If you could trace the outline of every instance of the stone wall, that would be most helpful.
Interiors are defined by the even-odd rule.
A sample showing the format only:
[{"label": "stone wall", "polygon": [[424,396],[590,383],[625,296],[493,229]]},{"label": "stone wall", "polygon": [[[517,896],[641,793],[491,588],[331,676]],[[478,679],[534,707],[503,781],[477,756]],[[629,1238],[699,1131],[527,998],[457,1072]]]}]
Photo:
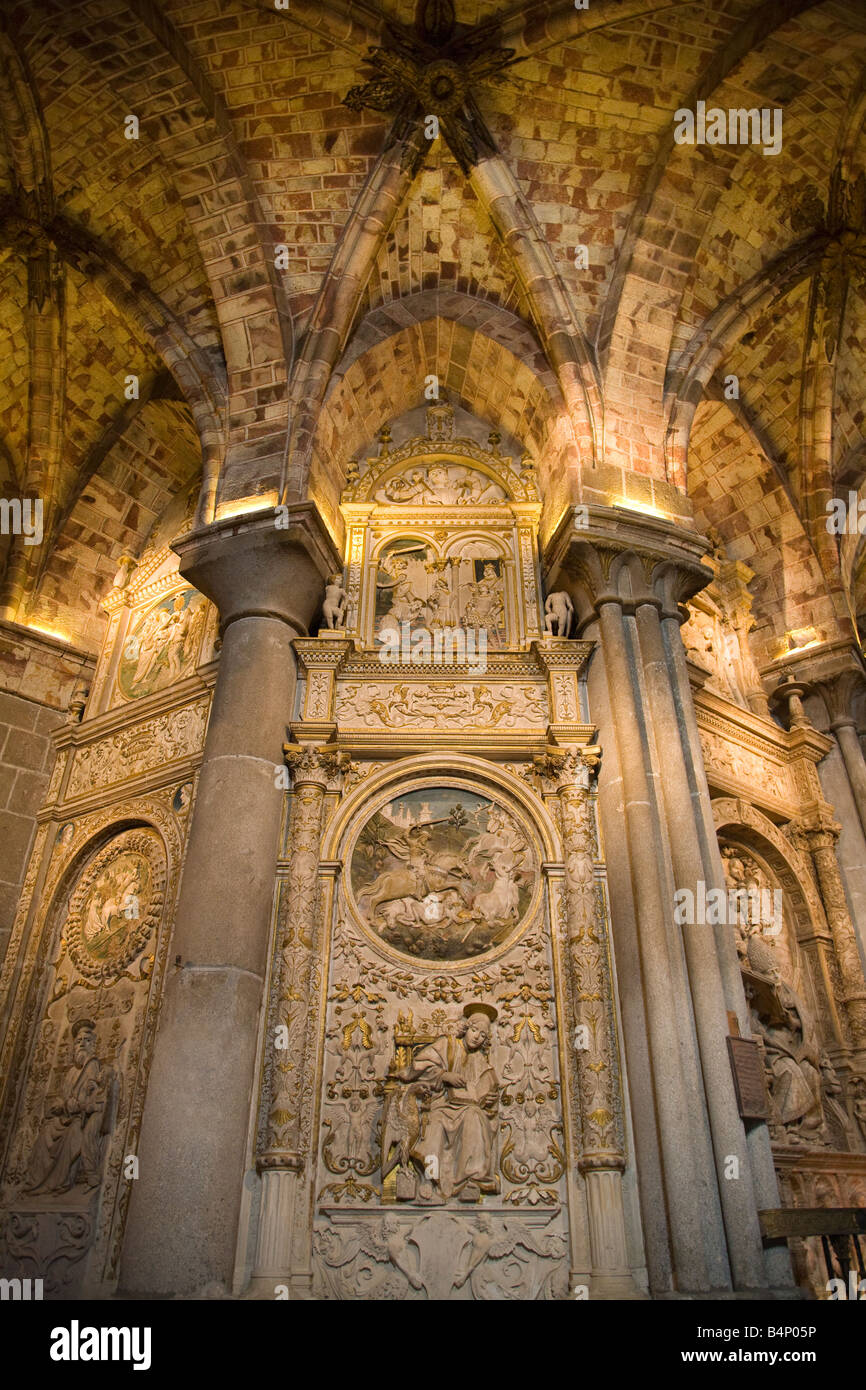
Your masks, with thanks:
[{"label": "stone wall", "polygon": [[0,626],[0,963],[5,955],[21,885],[33,839],[37,813],[45,796],[55,756],[50,734],[63,723],[72,691],[80,680],[89,680],[94,661],[88,654],[4,622]]}]

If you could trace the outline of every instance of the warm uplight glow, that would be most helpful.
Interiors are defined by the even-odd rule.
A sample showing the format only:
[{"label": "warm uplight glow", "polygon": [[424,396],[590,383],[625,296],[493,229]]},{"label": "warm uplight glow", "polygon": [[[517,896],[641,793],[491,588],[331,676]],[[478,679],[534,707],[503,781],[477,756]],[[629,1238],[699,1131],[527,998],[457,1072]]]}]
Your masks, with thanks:
[{"label": "warm uplight glow", "polygon": [[233,500],[225,503],[218,507],[215,520],[220,520],[248,513],[269,509],[276,505],[276,493],[271,493]]},{"label": "warm uplight glow", "polygon": [[621,497],[612,500],[612,505],[618,508],[656,517],[663,520],[670,520],[669,514],[649,504],[634,501]]},{"label": "warm uplight glow", "polygon": [[26,625],[30,630],[34,631],[60,642],[67,644],[71,644],[72,640],[68,635],[60,631],[43,626],[36,623],[31,622]]}]

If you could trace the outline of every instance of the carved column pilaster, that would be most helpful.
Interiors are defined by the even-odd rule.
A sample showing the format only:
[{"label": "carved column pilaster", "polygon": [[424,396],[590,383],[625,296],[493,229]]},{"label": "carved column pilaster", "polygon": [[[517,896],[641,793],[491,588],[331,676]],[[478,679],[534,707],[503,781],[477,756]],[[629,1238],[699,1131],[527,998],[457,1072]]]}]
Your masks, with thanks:
[{"label": "carved column pilaster", "polygon": [[293,781],[289,873],[280,896],[271,989],[263,1050],[257,1166],[263,1181],[254,1278],[290,1280],[294,1229],[299,1216],[298,1204],[311,1151],[312,1063],[315,1048],[310,1016],[319,960],[319,856],[325,793],[350,763],[349,754],[332,749],[286,745],[283,753]]},{"label": "carved column pilaster", "polygon": [[533,767],[546,791],[555,791],[559,801],[565,884],[565,970],[574,1036],[566,1041],[575,1047],[581,1149],[576,1163],[586,1182],[592,1269],[592,1292],[621,1297],[636,1293],[629,1271],[621,1183],[625,1163],[620,1076],[613,1006],[613,983],[605,927],[596,910],[593,815],[589,784],[591,771],[598,763],[598,749],[551,751],[534,759]]},{"label": "carved column pilaster", "polygon": [[866,1060],[866,985],[853,925],[850,917],[835,848],[841,827],[825,812],[817,811],[793,822],[789,829],[810,853],[815,867],[821,896],[832,936],[842,990],[842,1001],[852,1044],[860,1055],[861,1063]]}]

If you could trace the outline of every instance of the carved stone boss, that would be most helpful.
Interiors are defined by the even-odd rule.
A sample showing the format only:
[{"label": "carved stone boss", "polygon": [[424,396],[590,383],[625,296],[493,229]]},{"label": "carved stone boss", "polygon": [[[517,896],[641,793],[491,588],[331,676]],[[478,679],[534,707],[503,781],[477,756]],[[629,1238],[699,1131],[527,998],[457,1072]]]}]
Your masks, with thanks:
[{"label": "carved stone boss", "polygon": [[834,846],[842,828],[827,814],[817,811],[793,823],[795,838],[800,839],[811,853],[829,926],[832,934],[842,987],[842,998],[852,1043],[858,1051],[866,1050],[866,986]]}]

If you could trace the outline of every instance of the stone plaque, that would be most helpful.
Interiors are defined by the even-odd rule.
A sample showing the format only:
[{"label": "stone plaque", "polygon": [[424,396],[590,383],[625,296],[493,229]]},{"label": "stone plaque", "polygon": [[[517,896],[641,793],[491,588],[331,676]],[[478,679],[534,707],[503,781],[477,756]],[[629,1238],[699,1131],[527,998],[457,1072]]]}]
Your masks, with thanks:
[{"label": "stone plaque", "polygon": [[740,1117],[744,1119],[768,1119],[768,1109],[766,1087],[763,1064],[758,1043],[752,1040],[728,1036],[727,1042]]}]

